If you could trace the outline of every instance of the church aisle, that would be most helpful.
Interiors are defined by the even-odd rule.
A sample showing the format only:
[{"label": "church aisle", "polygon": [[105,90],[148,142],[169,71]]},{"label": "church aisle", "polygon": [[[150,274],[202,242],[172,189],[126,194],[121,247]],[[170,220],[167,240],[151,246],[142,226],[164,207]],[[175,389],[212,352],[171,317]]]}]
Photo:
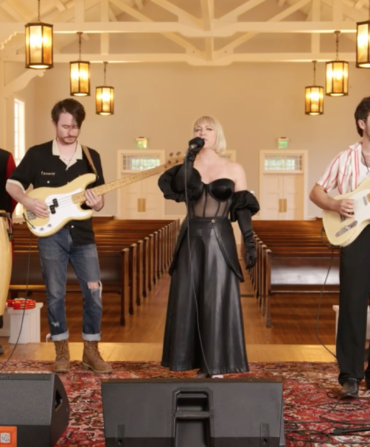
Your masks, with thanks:
[{"label": "church aisle", "polygon": [[[246,282],[241,285],[241,296],[248,357],[250,362],[269,361],[309,361],[329,362],[336,360],[320,344],[316,337],[316,317],[319,295],[315,294],[299,294],[275,295],[272,301],[273,328],[266,328],[247,273]],[[141,306],[135,306],[135,314],[126,316],[126,327],[119,326],[119,296],[114,294],[103,294],[102,341],[100,345],[103,356],[110,361],[118,360],[135,361],[159,361],[161,356],[169,283],[169,276],[164,274],[147,298],[143,299]],[[82,354],[81,327],[82,303],[79,293],[68,294],[66,299],[67,313],[70,335],[71,355],[73,360],[79,360]],[[52,361],[54,357],[54,343],[45,343],[48,331],[46,313],[46,305],[41,309],[41,344],[19,345],[12,356],[13,360],[26,359]],[[323,296],[319,328],[320,337],[333,353],[335,349],[335,316],[331,305],[336,304],[337,296],[329,294]],[[8,344],[6,338],[0,338],[0,343],[5,347],[5,354],[0,360],[6,359],[13,346]],[[44,294],[34,294],[33,299],[45,302]]]}]

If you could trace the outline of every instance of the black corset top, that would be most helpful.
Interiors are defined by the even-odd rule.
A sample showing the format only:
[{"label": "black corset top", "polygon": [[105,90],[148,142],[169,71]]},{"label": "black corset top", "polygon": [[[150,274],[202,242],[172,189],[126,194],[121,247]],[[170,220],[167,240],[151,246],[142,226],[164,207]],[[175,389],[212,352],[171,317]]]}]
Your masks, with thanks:
[{"label": "black corset top", "polygon": [[234,190],[234,182],[230,179],[225,178],[221,178],[214,181],[208,184],[204,184],[204,187],[207,189],[209,194],[216,200],[221,201],[225,201],[232,197]]},{"label": "black corset top", "polygon": [[201,195],[196,200],[196,201],[189,204],[189,213],[190,217],[227,217],[232,201],[235,184],[231,179],[225,178],[214,180],[214,181],[208,184],[202,183],[203,186]]}]

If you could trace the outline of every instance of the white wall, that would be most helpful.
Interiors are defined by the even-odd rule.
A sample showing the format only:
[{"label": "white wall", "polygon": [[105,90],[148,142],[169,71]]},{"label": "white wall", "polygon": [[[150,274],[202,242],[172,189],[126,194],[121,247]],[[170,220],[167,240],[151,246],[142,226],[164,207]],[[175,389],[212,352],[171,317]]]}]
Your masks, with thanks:
[{"label": "white wall", "polygon": [[[18,99],[25,102],[25,111],[26,115],[25,124],[25,142],[26,148],[38,143],[39,141],[36,133],[35,132],[35,117],[36,113],[35,106],[37,102],[35,95],[35,81],[33,78],[25,89],[16,92],[5,99],[5,115],[3,118],[0,114],[0,119],[4,119],[6,123],[5,130],[5,134],[2,139],[6,150],[13,151],[14,145],[14,99]],[[25,70],[23,64],[5,63],[4,76],[4,85],[8,84],[13,80],[19,77]]]},{"label": "white wall", "polygon": [[[357,69],[350,65],[350,92],[347,98],[325,98],[325,114],[316,118],[304,115],[304,86],[312,84],[312,64],[236,64],[226,67],[192,67],[185,64],[108,64],[107,83],[115,87],[116,99],[115,116],[101,117],[95,114],[94,96],[79,99],[86,106],[87,118],[82,128],[81,141],[99,151],[102,157],[106,181],[116,180],[116,151],[120,149],[132,149],[136,136],[146,136],[149,140],[149,149],[165,149],[167,153],[187,150],[187,142],[191,137],[191,123],[200,115],[209,114],[218,118],[223,125],[229,149],[237,150],[237,159],[244,167],[247,173],[249,189],[254,190],[258,198],[258,172],[259,150],[276,148],[276,139],[280,136],[290,137],[290,149],[303,149],[309,151],[309,188],[315,182],[334,155],[359,139],[356,130],[353,115],[356,106],[363,97],[370,96],[370,71]],[[50,111],[55,102],[69,96],[69,76],[67,64],[57,64],[54,69],[47,71],[43,78],[34,79],[22,93],[27,102],[28,144],[50,140],[54,135],[50,120]],[[103,67],[99,64],[92,64],[92,91],[103,82]],[[112,192],[106,198],[105,214],[116,214],[116,193]],[[166,214],[172,215],[181,214],[184,208],[176,203],[166,202]],[[324,85],[324,64],[318,64],[317,84]],[[310,202],[308,215],[318,215],[318,209]],[[7,126],[8,131],[12,124],[10,120]]]}]

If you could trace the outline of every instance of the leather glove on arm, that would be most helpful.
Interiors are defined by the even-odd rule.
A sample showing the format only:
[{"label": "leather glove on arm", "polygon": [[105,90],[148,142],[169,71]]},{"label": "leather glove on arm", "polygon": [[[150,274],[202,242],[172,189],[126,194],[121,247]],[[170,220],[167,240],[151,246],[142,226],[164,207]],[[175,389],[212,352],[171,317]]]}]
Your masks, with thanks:
[{"label": "leather glove on arm", "polygon": [[[175,192],[181,193],[185,191],[185,177],[186,179],[186,185],[191,187],[195,180],[193,177],[194,174],[193,167],[196,156],[202,148],[204,144],[204,140],[198,137],[189,141],[189,149],[187,153],[183,163],[176,174],[172,180],[172,187]],[[191,145],[196,146],[190,149]]]},{"label": "leather glove on arm", "polygon": [[256,264],[257,256],[255,242],[253,235],[251,212],[246,208],[239,210],[236,212],[238,222],[243,238],[246,250],[246,268],[251,269]]}]

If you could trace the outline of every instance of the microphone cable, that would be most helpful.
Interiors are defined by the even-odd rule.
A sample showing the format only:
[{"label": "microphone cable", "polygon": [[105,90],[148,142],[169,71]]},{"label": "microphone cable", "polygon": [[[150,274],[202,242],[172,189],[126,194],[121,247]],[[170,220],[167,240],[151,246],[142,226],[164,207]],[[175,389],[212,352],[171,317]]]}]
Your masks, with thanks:
[{"label": "microphone cable", "polygon": [[[8,364],[14,353],[19,343],[19,342],[23,327],[25,315],[28,292],[30,267],[32,242],[32,233],[30,232],[29,246],[27,264],[26,286],[25,293],[26,296],[23,310],[22,315],[20,327],[18,334],[17,339],[6,360],[1,364],[0,369],[1,373],[4,367]],[[9,235],[9,241],[13,240],[13,233],[11,229]],[[11,221],[9,217],[9,225],[12,230]],[[13,267],[13,261],[12,263],[12,269]]]},{"label": "microphone cable", "polygon": [[199,339],[201,351],[204,363],[206,367],[207,372],[205,373],[209,376],[211,376],[205,353],[201,334],[199,316],[199,309],[197,299],[197,294],[195,288],[194,281],[193,268],[191,260],[191,253],[190,230],[190,226],[189,205],[187,189],[187,176],[186,157],[185,155],[184,163],[185,179],[184,183],[185,189],[185,199],[187,211],[187,217],[186,215],[187,223],[187,242],[189,255],[189,259],[190,281],[191,285],[192,297],[194,300],[196,312],[196,317],[197,331]]}]

